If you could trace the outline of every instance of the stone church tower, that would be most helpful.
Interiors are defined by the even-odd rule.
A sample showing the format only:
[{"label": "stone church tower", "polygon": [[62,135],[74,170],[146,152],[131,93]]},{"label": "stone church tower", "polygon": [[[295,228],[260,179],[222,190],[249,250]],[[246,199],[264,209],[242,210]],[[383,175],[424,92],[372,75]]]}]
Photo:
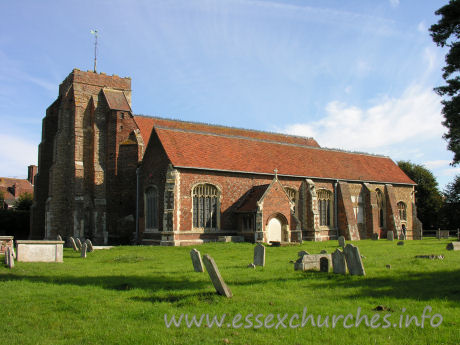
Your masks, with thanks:
[{"label": "stone church tower", "polygon": [[135,230],[136,180],[136,170],[144,152],[144,143],[131,111],[131,79],[74,69],[60,85],[58,98],[47,110],[43,121],[42,140],[39,146],[39,170],[36,178],[34,202],[32,209],[31,224],[31,239],[55,239],[58,234],[64,237],[72,236],[89,238],[98,243],[107,243],[112,240],[120,243],[126,242]]}]

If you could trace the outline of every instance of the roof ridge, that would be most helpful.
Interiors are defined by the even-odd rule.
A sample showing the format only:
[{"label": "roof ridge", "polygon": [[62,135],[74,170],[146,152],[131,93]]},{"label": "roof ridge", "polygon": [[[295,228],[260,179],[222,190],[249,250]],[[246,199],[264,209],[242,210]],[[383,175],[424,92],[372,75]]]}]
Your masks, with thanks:
[{"label": "roof ridge", "polygon": [[361,155],[375,157],[392,159],[388,156],[382,155],[363,152],[353,151],[349,151],[341,149],[320,147],[290,143],[282,142],[274,140],[262,139],[235,135],[225,134],[221,134],[199,131],[194,130],[190,129],[185,129],[175,128],[164,126],[157,126],[159,125],[153,127],[156,128],[174,131],[180,132],[200,134],[201,135],[210,135],[218,137],[233,138],[242,139],[259,142],[271,143],[289,146],[299,147],[318,150],[327,151],[337,152],[349,154]]},{"label": "roof ridge", "polygon": [[141,114],[134,114],[134,116],[138,116],[156,119],[173,121],[200,125],[204,125],[221,128],[225,128],[239,130],[250,132],[254,132],[267,134],[278,135],[295,138],[304,139],[308,139],[316,141],[313,137],[309,137],[290,134],[276,132],[263,130],[253,129],[249,129],[240,127],[232,126],[221,125],[203,122],[196,121],[180,120],[182,119],[171,118],[156,116]]}]

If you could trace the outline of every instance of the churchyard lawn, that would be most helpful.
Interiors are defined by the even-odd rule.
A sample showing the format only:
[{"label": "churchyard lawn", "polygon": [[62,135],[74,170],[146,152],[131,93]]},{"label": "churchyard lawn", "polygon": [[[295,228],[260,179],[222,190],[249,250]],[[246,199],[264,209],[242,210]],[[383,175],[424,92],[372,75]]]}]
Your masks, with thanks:
[{"label": "churchyard lawn", "polygon": [[[276,344],[460,344],[460,251],[446,251],[446,246],[451,240],[426,239],[422,241],[406,241],[403,246],[388,240],[351,242],[359,248],[367,276],[338,275],[333,273],[293,271],[298,251],[304,250],[311,254],[318,254],[323,248],[330,254],[339,246],[337,241],[319,243],[305,242],[301,245],[266,249],[265,267],[247,268],[253,260],[253,243],[215,243],[196,246],[202,256],[209,254],[217,265],[223,278],[233,294],[232,299],[217,295],[206,271],[202,273],[194,271],[190,255],[191,247],[144,247],[126,246],[90,252],[85,259],[71,249],[64,249],[64,263],[29,263],[17,262],[12,270],[1,265],[0,272],[1,337],[6,344]],[[185,323],[185,315],[199,319],[203,313],[220,320],[226,314],[222,327],[201,325],[188,328]],[[165,313],[169,322],[174,314],[177,319],[184,314],[181,327],[165,326]],[[407,319],[415,316],[420,322],[425,308],[424,329],[413,324],[405,326]],[[416,259],[415,255],[443,254],[444,260]],[[303,309],[306,317],[313,314],[315,326],[311,324],[311,317],[302,328]],[[369,323],[374,316],[373,328],[367,325],[363,315],[367,315]],[[318,316],[322,325],[328,316],[328,326],[318,327]],[[362,323],[356,328],[358,307]],[[343,322],[349,313],[352,317]],[[226,327],[233,322],[236,327]],[[332,326],[334,316],[336,324]]]}]

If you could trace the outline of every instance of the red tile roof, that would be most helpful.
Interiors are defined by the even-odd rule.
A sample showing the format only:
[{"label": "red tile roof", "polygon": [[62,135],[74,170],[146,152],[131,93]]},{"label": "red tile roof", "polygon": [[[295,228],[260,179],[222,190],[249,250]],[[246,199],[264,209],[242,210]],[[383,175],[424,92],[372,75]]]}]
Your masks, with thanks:
[{"label": "red tile roof", "polygon": [[124,92],[116,90],[102,89],[110,109],[116,110],[127,111],[131,111],[131,109],[124,93]]},{"label": "red tile roof", "polygon": [[250,138],[244,138],[225,135],[219,135],[174,129],[162,127],[155,127],[156,132],[172,164],[177,167],[181,167],[252,173],[273,174],[276,167],[279,175],[284,175],[319,178],[364,181],[386,182],[408,184],[415,184],[390,158],[386,157],[310,147],[301,145],[271,142]]},{"label": "red tile roof", "polygon": [[320,147],[318,143],[312,138],[303,137],[284,134],[275,133],[251,130],[215,125],[167,119],[140,115],[135,115],[134,118],[139,128],[145,144],[147,146],[153,127],[158,126],[187,130],[225,135],[229,135],[253,138],[257,139],[288,143],[310,146],[315,147]]}]

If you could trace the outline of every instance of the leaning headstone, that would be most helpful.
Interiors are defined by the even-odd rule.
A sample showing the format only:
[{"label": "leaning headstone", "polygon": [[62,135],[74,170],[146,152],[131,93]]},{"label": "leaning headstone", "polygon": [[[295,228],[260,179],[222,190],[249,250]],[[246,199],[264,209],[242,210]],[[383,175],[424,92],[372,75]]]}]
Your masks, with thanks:
[{"label": "leaning headstone", "polygon": [[378,240],[379,238],[379,234],[377,233],[373,233],[371,238],[373,239],[371,240]]},{"label": "leaning headstone", "polygon": [[388,231],[387,234],[387,239],[391,241],[395,240],[394,239],[394,232],[392,231]]},{"label": "leaning headstone", "polygon": [[404,241],[400,241],[396,244],[399,246],[403,246],[404,245]]},{"label": "leaning headstone", "polygon": [[309,255],[309,253],[305,251],[299,251],[298,254],[299,257],[303,257],[305,255]]},{"label": "leaning headstone", "polygon": [[345,248],[345,237],[343,236],[339,236],[338,241],[339,246],[343,248],[344,246]]},{"label": "leaning headstone", "polygon": [[365,275],[365,272],[360,253],[358,248],[353,245],[349,244],[347,244],[344,249],[344,253],[346,258],[346,263],[349,271],[351,275]]},{"label": "leaning headstone", "polygon": [[82,258],[86,258],[87,254],[87,243],[85,243],[87,242],[83,243],[81,250],[81,256]]},{"label": "leaning headstone", "polygon": [[337,274],[346,274],[346,266],[345,257],[343,253],[343,252],[338,249],[336,249],[332,254],[332,258],[333,272]]},{"label": "leaning headstone", "polygon": [[259,266],[265,266],[265,246],[263,246],[263,245],[259,243],[255,246],[254,251],[254,262],[253,260],[254,265]]},{"label": "leaning headstone", "polygon": [[217,266],[213,259],[213,258],[208,255],[204,255],[203,257],[203,261],[208,273],[211,280],[215,288],[217,293],[224,296],[228,298],[232,297],[232,293],[231,291],[225,283],[221,276]]},{"label": "leaning headstone", "polygon": [[62,238],[58,233],[57,238],[58,241],[62,241]]},{"label": "leaning headstone", "polygon": [[8,268],[14,268],[14,259],[12,251],[10,247],[8,247],[7,250],[8,251],[4,254],[8,256]]},{"label": "leaning headstone", "polygon": [[460,242],[452,242],[448,244],[446,248],[447,250],[451,250],[458,251],[460,250]]},{"label": "leaning headstone", "polygon": [[72,247],[74,251],[78,251],[78,250],[77,246],[73,237],[70,237],[69,240],[70,244]]},{"label": "leaning headstone", "polygon": [[93,245],[90,239],[86,239],[85,243],[87,244],[87,251],[89,252],[93,252],[94,250]]},{"label": "leaning headstone", "polygon": [[204,272],[203,264],[199,250],[193,249],[190,252],[190,254],[192,262],[194,269],[195,272]]},{"label": "leaning headstone", "polygon": [[81,250],[82,246],[82,244],[79,238],[77,238],[76,237],[75,242],[77,246],[78,250]]}]

